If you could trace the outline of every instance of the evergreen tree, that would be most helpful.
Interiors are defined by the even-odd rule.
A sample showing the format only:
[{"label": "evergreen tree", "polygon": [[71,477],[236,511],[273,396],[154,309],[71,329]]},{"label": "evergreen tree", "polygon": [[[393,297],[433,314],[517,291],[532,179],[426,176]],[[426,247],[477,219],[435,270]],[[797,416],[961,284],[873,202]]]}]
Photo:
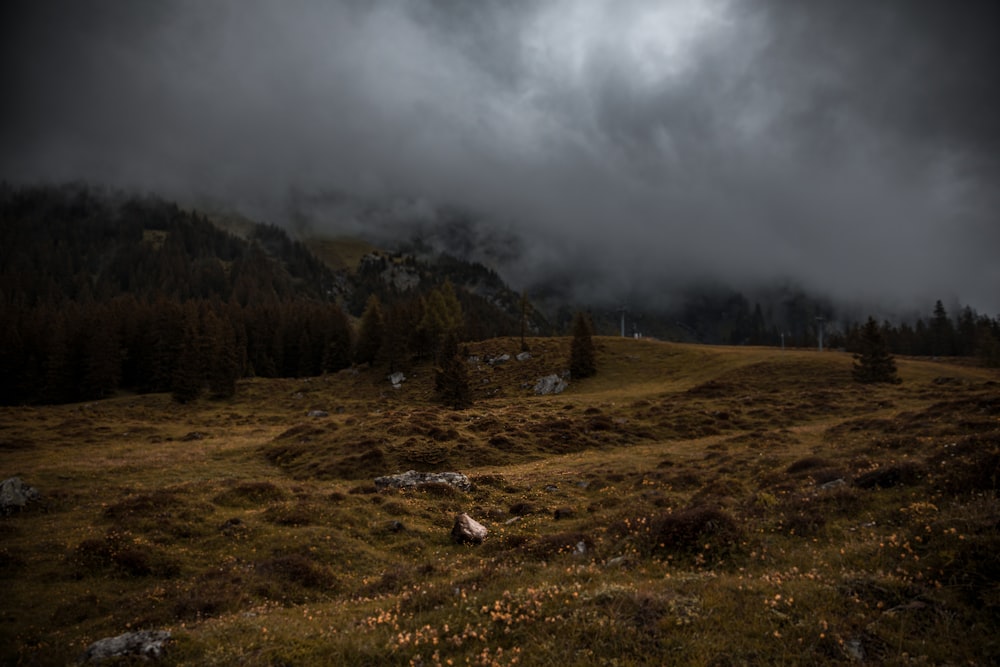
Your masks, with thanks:
[{"label": "evergreen tree", "polygon": [[454,409],[462,409],[471,406],[472,402],[469,378],[465,357],[458,349],[458,340],[455,332],[450,332],[444,335],[438,355],[439,363],[435,373],[435,389],[444,404]]},{"label": "evergreen tree", "polygon": [[890,383],[897,384],[901,382],[898,376],[895,361],[889,351],[879,326],[873,317],[869,317],[865,325],[861,328],[859,340],[860,351],[854,355],[855,362],[853,367],[852,374],[855,380],[862,383]]},{"label": "evergreen tree", "polygon": [[526,341],[526,336],[528,325],[528,313],[529,303],[526,291],[522,291],[520,299],[520,347],[522,352],[526,352],[529,351],[529,347]]},{"label": "evergreen tree", "polygon": [[196,400],[201,394],[205,385],[205,369],[204,338],[199,329],[198,315],[194,307],[193,301],[189,303],[185,311],[182,331],[183,335],[179,352],[177,357],[170,389],[173,399],[180,403],[187,403]]},{"label": "evergreen tree", "polygon": [[420,326],[430,344],[440,349],[444,337],[450,333],[458,334],[464,323],[464,318],[461,305],[449,280],[445,282],[441,287],[433,290],[427,296]]},{"label": "evergreen tree", "polygon": [[936,303],[930,325],[932,341],[932,354],[935,356],[944,356],[954,354],[954,348],[955,330],[953,324],[946,311],[942,303],[939,299]]},{"label": "evergreen tree", "polygon": [[355,351],[355,362],[359,364],[367,363],[371,364],[375,362],[382,347],[384,335],[384,324],[380,301],[377,296],[373,294],[369,298],[362,316]]},{"label": "evergreen tree", "polygon": [[209,365],[207,371],[208,388],[212,398],[222,399],[232,397],[236,390],[236,380],[239,374],[239,356],[236,347],[236,337],[231,325],[213,312],[209,310],[205,316],[205,343],[210,348]]},{"label": "evergreen tree", "polygon": [[327,334],[325,340],[322,364],[324,372],[336,372],[349,366],[351,359],[351,329],[346,317],[339,307],[331,305],[329,309]]},{"label": "evergreen tree", "polygon": [[569,365],[572,378],[580,379],[596,375],[596,352],[592,337],[593,332],[590,318],[581,312],[577,312],[574,318],[572,330],[573,335]]}]

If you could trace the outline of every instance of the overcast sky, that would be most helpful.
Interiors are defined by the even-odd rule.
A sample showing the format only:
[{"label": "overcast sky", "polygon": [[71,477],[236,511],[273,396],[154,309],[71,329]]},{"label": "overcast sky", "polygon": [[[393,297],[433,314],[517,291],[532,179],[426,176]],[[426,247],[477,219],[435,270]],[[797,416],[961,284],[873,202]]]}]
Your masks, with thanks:
[{"label": "overcast sky", "polygon": [[[73,179],[156,190],[172,197],[208,196],[280,220],[289,216],[288,197],[338,191],[369,198],[400,197],[473,209],[501,229],[527,238],[514,279],[543,270],[577,276],[577,285],[614,298],[637,288],[668,292],[689,280],[714,280],[742,288],[788,278],[837,298],[930,308],[934,299],[966,302],[992,315],[1000,309],[1000,2],[988,1],[608,0],[395,0],[223,0],[5,2],[0,10],[3,99],[0,132],[0,177],[14,183]],[[344,224],[335,209],[311,208],[313,224]]]}]

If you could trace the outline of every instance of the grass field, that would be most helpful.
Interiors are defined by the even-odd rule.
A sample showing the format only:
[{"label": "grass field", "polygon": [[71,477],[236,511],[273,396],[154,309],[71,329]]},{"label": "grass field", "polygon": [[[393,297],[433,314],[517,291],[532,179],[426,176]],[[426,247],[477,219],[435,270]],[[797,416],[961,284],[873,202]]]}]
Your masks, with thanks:
[{"label": "grass field", "polygon": [[[469,410],[451,411],[434,404],[430,368],[416,367],[397,391],[375,369],[300,380],[243,380],[234,400],[178,405],[165,395],[124,396],[90,404],[0,409],[0,477],[19,476],[42,493],[42,503],[0,520],[0,661],[4,664],[72,664],[92,641],[136,629],[172,631],[166,665],[552,665],[997,664],[1000,660],[1000,374],[967,365],[898,359],[902,385],[866,386],[851,382],[849,354],[694,346],[599,337],[598,374],[553,397],[534,396],[535,379],[566,367],[568,339],[532,339],[530,361],[469,365],[477,402]],[[466,472],[475,485],[467,494],[439,484],[419,491],[375,492],[373,477],[410,470]],[[491,531],[479,546],[453,544],[448,533],[458,512],[466,512]],[[473,355],[517,354],[520,341],[505,338],[469,346]]]}]

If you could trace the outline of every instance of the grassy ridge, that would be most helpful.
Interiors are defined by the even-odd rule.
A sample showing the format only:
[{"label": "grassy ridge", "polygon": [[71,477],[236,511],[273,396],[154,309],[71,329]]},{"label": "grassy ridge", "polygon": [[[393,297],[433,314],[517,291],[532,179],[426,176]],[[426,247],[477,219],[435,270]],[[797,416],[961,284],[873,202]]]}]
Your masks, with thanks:
[{"label": "grassy ridge", "polygon": [[[861,386],[850,381],[850,356],[834,353],[703,347],[601,337],[598,341],[598,375],[553,398],[533,396],[534,379],[565,368],[569,340],[533,339],[530,361],[469,365],[477,402],[471,410],[447,411],[433,404],[431,369],[416,367],[397,391],[375,369],[305,380],[247,380],[232,401],[179,406],[163,395],[127,396],[91,404],[0,410],[1,476],[19,475],[42,492],[45,506],[0,519],[0,577],[6,593],[0,626],[0,663],[67,664],[92,641],[132,629],[170,629],[175,633],[167,664],[612,664],[825,664],[840,662],[992,664],[999,660],[1000,567],[995,555],[1000,547],[1000,386],[995,371],[900,359],[901,386]],[[468,494],[445,488],[375,493],[372,477],[408,469],[465,471],[475,483]],[[490,537],[479,547],[454,546],[448,536],[455,513],[465,511],[490,528]],[[518,340],[502,339],[469,346],[480,359],[519,350]]]}]

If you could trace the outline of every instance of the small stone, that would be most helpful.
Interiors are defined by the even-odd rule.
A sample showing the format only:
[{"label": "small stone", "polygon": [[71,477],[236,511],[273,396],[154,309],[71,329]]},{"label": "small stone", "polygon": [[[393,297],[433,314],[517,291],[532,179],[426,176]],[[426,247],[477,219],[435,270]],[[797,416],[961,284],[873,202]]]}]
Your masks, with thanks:
[{"label": "small stone", "polygon": [[846,485],[846,480],[843,478],[839,478],[834,480],[827,482],[819,486],[819,489],[826,490],[835,488]]},{"label": "small stone", "polygon": [[99,662],[110,659],[135,656],[145,660],[162,658],[165,651],[165,646],[171,637],[171,633],[167,631],[140,631],[127,633],[114,637],[99,640],[90,645],[81,657],[79,662]]},{"label": "small stone", "polygon": [[523,362],[532,359],[530,352],[522,352],[518,354],[515,357],[518,362]]},{"label": "small stone", "polygon": [[865,652],[862,643],[860,639],[851,639],[845,641],[843,645],[845,653],[852,661],[859,662],[863,662],[865,659]]},{"label": "small stone", "polygon": [[465,513],[462,513],[456,516],[455,522],[451,534],[452,539],[459,544],[481,544],[487,536],[488,532],[485,526],[477,522]]},{"label": "small stone", "polygon": [[8,514],[16,510],[22,510],[28,503],[36,501],[41,497],[36,489],[23,483],[19,477],[13,477],[5,480],[0,484],[0,513]]},{"label": "small stone", "polygon": [[316,410],[310,410],[307,414],[308,417],[315,418],[324,418],[329,416],[328,411],[315,409]]}]

